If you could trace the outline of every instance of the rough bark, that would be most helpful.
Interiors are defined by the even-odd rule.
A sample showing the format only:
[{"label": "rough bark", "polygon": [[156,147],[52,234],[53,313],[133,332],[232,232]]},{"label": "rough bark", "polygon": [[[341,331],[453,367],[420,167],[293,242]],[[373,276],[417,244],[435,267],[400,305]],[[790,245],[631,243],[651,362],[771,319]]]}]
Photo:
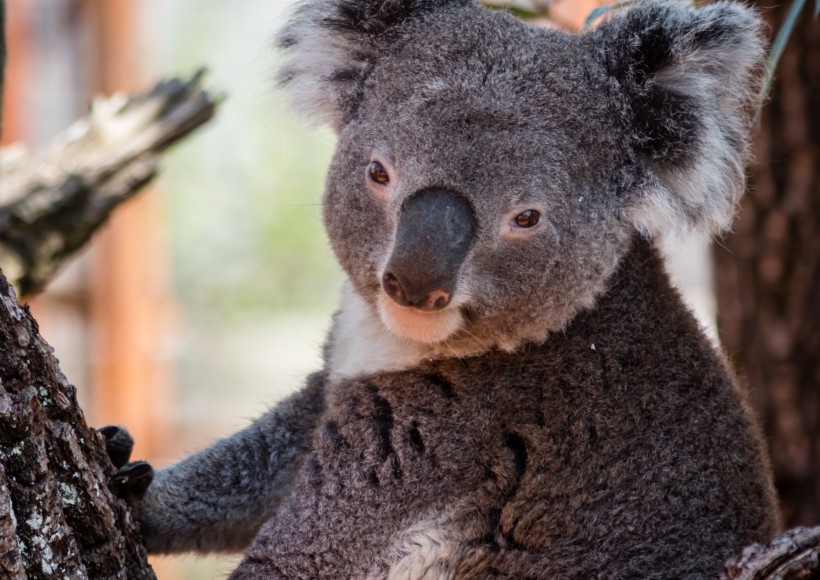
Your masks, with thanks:
[{"label": "rough bark", "polygon": [[217,100],[201,88],[201,72],[186,80],[173,79],[160,82],[145,94],[130,96],[120,95],[96,101],[89,115],[75,123],[61,135],[41,154],[30,158],[19,151],[8,151],[0,160],[0,244],[0,266],[22,294],[27,295],[40,291],[66,261],[82,247],[116,207],[136,194],[156,175],[159,153],[210,119],[214,113]]},{"label": "rough bark", "polygon": [[[115,470],[108,457],[102,436],[89,428],[77,403],[75,389],[65,378],[49,345],[42,338],[27,306],[21,306],[4,275],[0,272],[0,578],[114,578],[155,579],[128,507],[109,492],[108,483]],[[21,264],[21,280],[31,288],[39,287],[73,251],[82,246],[115,206],[135,193],[155,173],[156,153],[213,115],[213,101],[199,88],[197,77],[186,83],[163,82],[147,95],[126,101],[107,116],[94,116],[44,157],[18,165],[16,175],[3,174],[4,193],[14,200],[0,209],[0,238],[5,244],[6,258],[13,253]],[[4,0],[0,0],[0,115],[5,54],[4,33]],[[113,128],[121,141],[110,142]]]},{"label": "rough bark", "polygon": [[820,527],[810,528],[796,528],[779,535],[768,546],[753,545],[746,548],[743,553],[729,563],[720,580],[815,580],[820,577]]},{"label": "rough bark", "polygon": [[[716,278],[721,340],[748,387],[754,405],[762,420],[767,436],[785,527],[820,524],[820,23],[806,7],[779,63],[769,102],[763,111],[756,149],[757,162],[750,170],[750,192],[742,203],[734,234],[715,247]],[[759,2],[774,31],[778,31],[791,4],[767,0]]]},{"label": "rough bark", "polygon": [[77,403],[75,390],[62,374],[52,350],[39,334],[37,325],[26,307],[19,305],[14,291],[0,273],[0,578],[154,578],[136,526],[123,502],[109,493],[108,482],[115,471],[106,453],[102,436],[88,427]]}]

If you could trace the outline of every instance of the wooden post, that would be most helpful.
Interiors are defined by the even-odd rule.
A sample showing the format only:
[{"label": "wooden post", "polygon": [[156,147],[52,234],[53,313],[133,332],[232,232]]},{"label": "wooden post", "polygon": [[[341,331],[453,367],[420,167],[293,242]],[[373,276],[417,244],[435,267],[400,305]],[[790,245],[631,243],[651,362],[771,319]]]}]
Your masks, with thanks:
[{"label": "wooden post", "polygon": [[[166,264],[156,195],[150,190],[113,214],[108,228],[99,234],[94,246],[91,293],[90,299],[93,325],[93,366],[94,386],[91,418],[99,424],[121,424],[129,429],[135,440],[134,458],[155,459],[163,446],[171,402],[170,391],[170,369],[161,354],[165,348],[164,341],[175,326],[174,310],[167,294]],[[90,21],[96,42],[92,43],[97,75],[92,91],[106,93],[137,90],[147,83],[137,25],[141,3],[130,0],[83,0],[84,12]],[[175,562],[151,560],[159,578],[177,577]]]},{"label": "wooden post", "polygon": [[[99,235],[95,243],[90,301],[93,325],[93,365],[94,387],[91,415],[95,422],[123,424],[133,433],[136,443],[135,456],[151,459],[162,440],[169,405],[168,388],[170,384],[167,364],[162,360],[163,339],[174,325],[173,310],[167,298],[166,266],[156,196],[149,192],[115,213],[108,228]],[[134,91],[146,84],[138,32],[139,4],[128,0],[83,0],[84,13],[88,17],[95,40],[92,44],[96,76],[92,92]]]},{"label": "wooden post", "polygon": [[7,144],[23,140],[25,136],[24,116],[13,113],[23,110],[24,95],[21,81],[24,77],[28,64],[29,50],[26,49],[28,36],[27,30],[29,3],[15,3],[11,9],[6,8],[6,44],[15,57],[6,59],[5,81],[3,89],[2,138],[0,144]]}]

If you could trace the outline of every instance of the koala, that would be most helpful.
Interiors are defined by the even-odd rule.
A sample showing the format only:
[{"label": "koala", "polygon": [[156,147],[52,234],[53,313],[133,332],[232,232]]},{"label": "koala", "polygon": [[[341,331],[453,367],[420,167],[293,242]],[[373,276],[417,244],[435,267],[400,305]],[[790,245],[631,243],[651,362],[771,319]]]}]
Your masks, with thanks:
[{"label": "koala", "polygon": [[[597,28],[578,35],[537,28],[469,0],[307,0],[296,8],[277,40],[287,59],[277,79],[301,113],[336,130],[339,142],[327,176],[323,205],[325,231],[347,279],[325,350],[325,365],[298,391],[242,431],[159,471],[119,451],[113,488],[130,502],[150,553],[245,551],[231,579],[306,578],[716,578],[725,560],[752,542],[766,542],[779,527],[769,465],[748,405],[723,355],[703,332],[670,283],[656,243],[670,230],[713,235],[729,227],[743,184],[750,126],[758,103],[765,44],[761,19],[747,6],[719,1],[698,9],[683,2],[640,2],[614,13]],[[125,437],[120,428],[103,431],[111,441]]]}]

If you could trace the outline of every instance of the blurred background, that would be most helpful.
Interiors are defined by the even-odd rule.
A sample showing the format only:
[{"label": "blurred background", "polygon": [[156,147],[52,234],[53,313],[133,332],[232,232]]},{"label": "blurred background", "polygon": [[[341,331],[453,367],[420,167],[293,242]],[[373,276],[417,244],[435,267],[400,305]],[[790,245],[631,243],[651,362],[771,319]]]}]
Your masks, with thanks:
[{"label": "blurred background", "polygon": [[[298,125],[272,86],[277,57],[270,46],[288,0],[173,0],[12,0],[8,5],[9,62],[6,81],[3,144],[21,142],[34,151],[86,112],[94,94],[144,90],[162,76],[189,75],[204,65],[209,69],[207,86],[228,96],[213,121],[165,155],[159,181],[119,211],[78,260],[71,263],[31,305],[44,335],[55,349],[65,374],[76,387],[90,425],[118,423],[128,426],[136,438],[135,455],[162,466],[238,429],[301,384],[306,374],[320,367],[320,350],[337,297],[340,276],[321,228],[319,203],[325,171],[334,143],[331,133]],[[219,559],[169,558],[154,562],[160,579],[222,577],[232,565]]]},{"label": "blurred background", "polygon": [[[45,338],[53,345],[69,380],[76,386],[90,425],[125,424],[136,437],[135,455],[160,467],[237,430],[300,385],[307,374],[321,366],[320,351],[336,303],[341,277],[321,228],[320,196],[335,137],[327,130],[308,129],[292,116],[271,82],[278,63],[271,39],[292,0],[9,0],[7,29],[9,57],[5,93],[3,144],[22,143],[34,151],[85,112],[94,94],[144,90],[163,76],[188,75],[204,65],[209,69],[207,87],[228,95],[213,120],[164,156],[160,177],[153,186],[118,211],[103,232],[31,304]],[[671,240],[667,246],[675,279],[708,331],[716,337],[715,300],[709,247],[693,240]],[[224,577],[235,558],[182,556],[152,559],[160,580]],[[606,2],[595,0],[556,0],[549,2],[550,25],[577,30],[591,10]]]}]

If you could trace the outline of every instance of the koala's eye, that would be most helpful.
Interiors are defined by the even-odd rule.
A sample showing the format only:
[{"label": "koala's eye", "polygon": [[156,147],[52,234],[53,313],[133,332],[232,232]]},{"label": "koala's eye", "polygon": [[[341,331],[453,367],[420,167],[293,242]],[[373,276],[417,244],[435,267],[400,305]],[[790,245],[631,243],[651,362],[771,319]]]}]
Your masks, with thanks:
[{"label": "koala's eye", "polygon": [[379,161],[372,161],[368,168],[368,175],[370,180],[380,185],[387,185],[390,180],[388,173],[384,166]]},{"label": "koala's eye", "polygon": [[513,220],[514,225],[519,228],[524,228],[526,229],[534,227],[540,222],[541,214],[535,210],[526,210],[516,216]]}]

